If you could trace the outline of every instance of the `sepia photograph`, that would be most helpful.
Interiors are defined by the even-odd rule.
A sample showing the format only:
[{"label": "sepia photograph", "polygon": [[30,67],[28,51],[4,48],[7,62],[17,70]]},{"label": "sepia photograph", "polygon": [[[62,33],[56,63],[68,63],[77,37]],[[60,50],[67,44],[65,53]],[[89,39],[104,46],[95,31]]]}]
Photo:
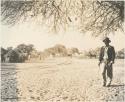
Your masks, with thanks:
[{"label": "sepia photograph", "polygon": [[3,102],[125,102],[125,59],[124,61],[125,53],[125,12],[125,1],[123,0],[0,0],[1,15],[0,36],[0,45],[1,49],[0,52],[1,56],[0,59],[1,63],[0,72],[0,85],[1,83],[0,92],[0,101]]}]

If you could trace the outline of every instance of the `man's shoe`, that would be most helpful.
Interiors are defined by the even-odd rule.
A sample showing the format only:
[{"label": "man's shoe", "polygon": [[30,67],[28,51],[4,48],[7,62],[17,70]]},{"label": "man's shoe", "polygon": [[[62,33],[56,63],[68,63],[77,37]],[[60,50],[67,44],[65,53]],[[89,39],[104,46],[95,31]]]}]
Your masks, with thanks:
[{"label": "man's shoe", "polygon": [[104,88],[106,85],[106,83],[103,83]]},{"label": "man's shoe", "polygon": [[110,84],[108,84],[107,87],[110,87]]}]

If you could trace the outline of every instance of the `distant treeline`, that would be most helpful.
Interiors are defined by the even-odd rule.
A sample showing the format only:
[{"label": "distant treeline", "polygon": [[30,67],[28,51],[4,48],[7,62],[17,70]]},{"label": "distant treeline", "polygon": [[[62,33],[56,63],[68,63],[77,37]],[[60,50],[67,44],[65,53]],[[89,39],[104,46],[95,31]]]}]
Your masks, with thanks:
[{"label": "distant treeline", "polygon": [[10,47],[9,47],[6,49],[2,47],[1,50],[1,62],[9,62],[13,63],[24,62],[29,61],[33,59],[38,60],[43,60],[49,57],[64,57],[68,56],[72,57],[72,55],[77,54],[79,54],[79,50],[76,48],[66,48],[64,45],[58,44],[50,48],[46,49],[43,51],[37,51],[34,46],[35,45],[29,44],[30,45],[23,44],[18,45],[16,48]]},{"label": "distant treeline", "polygon": [[[32,60],[34,59],[36,61],[41,61],[49,57],[68,57],[72,58],[72,56],[76,56],[80,58],[80,57],[83,58],[98,58],[99,56],[100,48],[92,49],[91,49],[88,51],[86,51],[80,52],[78,48],[66,48],[64,45],[58,44],[50,48],[48,48],[43,51],[37,51],[34,46],[35,45],[29,44],[30,45],[23,44],[18,45],[16,48],[10,47],[9,47],[6,49],[2,47],[1,48],[1,62],[17,63],[24,62],[33,62]],[[116,52],[116,58],[123,59],[125,55],[124,50],[124,49],[119,50],[121,51]]]}]

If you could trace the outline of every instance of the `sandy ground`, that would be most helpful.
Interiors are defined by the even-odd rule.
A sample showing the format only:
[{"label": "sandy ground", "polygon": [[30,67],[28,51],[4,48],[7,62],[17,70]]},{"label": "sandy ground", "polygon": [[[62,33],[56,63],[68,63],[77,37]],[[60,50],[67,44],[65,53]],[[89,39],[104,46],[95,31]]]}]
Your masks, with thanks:
[{"label": "sandy ground", "polygon": [[102,78],[100,72],[100,71],[97,65],[98,61],[94,59],[90,59],[84,60],[86,59],[66,58],[56,58],[52,59],[52,58],[44,61],[40,63],[17,63],[15,64],[11,63],[6,63],[2,64],[1,74],[2,80],[1,86],[2,90],[1,89],[2,95],[1,94],[2,100],[2,102],[7,102],[5,101],[12,102],[64,102],[115,102],[124,102],[125,93],[124,84],[125,86],[124,75],[124,66],[123,68],[124,63],[123,60],[116,60],[113,71],[114,71],[114,78],[111,87],[102,87]]}]

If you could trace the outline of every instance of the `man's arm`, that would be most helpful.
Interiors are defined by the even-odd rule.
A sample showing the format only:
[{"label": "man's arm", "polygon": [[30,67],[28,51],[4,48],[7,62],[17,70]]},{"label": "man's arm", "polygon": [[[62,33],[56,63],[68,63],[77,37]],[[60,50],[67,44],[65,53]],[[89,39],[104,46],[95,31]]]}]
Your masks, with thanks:
[{"label": "man's arm", "polygon": [[111,58],[111,62],[110,60],[109,66],[113,64],[115,59],[115,50],[113,46],[111,50],[112,51]]},{"label": "man's arm", "polygon": [[101,62],[103,58],[102,57],[102,51],[103,47],[101,47],[99,55],[99,61],[98,65],[100,66]]},{"label": "man's arm", "polygon": [[103,58],[102,57],[102,53],[103,47],[101,47],[99,55],[99,61],[101,62]]},{"label": "man's arm", "polygon": [[115,58],[116,54],[115,56],[115,50],[113,46],[112,49],[112,57],[111,62],[114,63]]}]

